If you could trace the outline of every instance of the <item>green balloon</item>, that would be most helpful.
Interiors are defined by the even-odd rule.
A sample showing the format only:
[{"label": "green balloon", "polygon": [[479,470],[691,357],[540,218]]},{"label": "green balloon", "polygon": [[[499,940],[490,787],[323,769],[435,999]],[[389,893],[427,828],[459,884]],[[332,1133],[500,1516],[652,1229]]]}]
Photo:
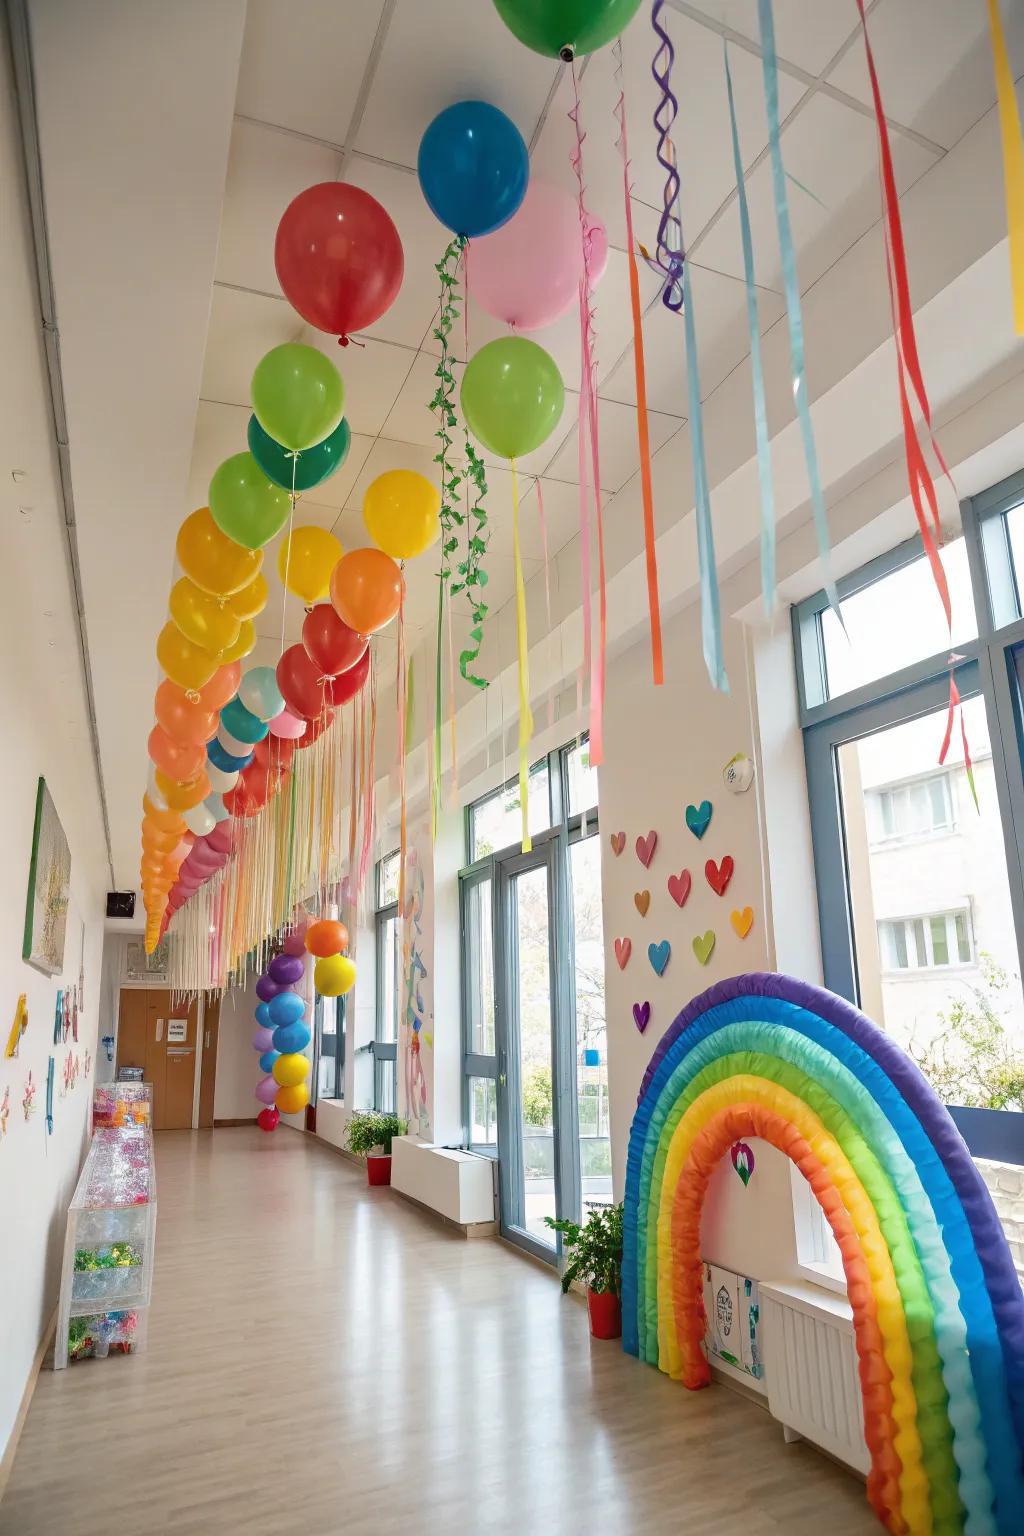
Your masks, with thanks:
[{"label": "green balloon", "polygon": [[522,336],[509,336],[488,343],[475,354],[464,371],[460,397],[464,418],[471,433],[486,449],[503,458],[521,458],[542,444],[550,435],[560,419],[564,405],[564,385],[554,359],[536,343]]},{"label": "green balloon", "polygon": [[270,481],[248,451],[235,455],[223,462],[214,474],[209,486],[209,509],[214,520],[223,533],[240,545],[253,550],[261,548],[278,532],[287,520],[291,503],[289,494]]},{"label": "green balloon", "polygon": [[512,33],[529,48],[547,56],[569,60],[595,51],[621,34],[639,9],[640,0],[493,0],[497,11]]},{"label": "green balloon", "polygon": [[310,490],[335,473],[345,461],[351,444],[351,432],[345,417],[323,441],[294,456],[266,433],[254,414],[247,425],[249,449],[257,463],[270,480],[290,493],[293,487],[298,492]]},{"label": "green balloon", "polygon": [[251,401],[259,424],[274,441],[286,449],[304,451],[323,441],[336,429],[342,418],[344,403],[344,386],[340,375],[333,363],[315,348],[295,343],[279,345],[266,354],[257,366],[251,381]]}]

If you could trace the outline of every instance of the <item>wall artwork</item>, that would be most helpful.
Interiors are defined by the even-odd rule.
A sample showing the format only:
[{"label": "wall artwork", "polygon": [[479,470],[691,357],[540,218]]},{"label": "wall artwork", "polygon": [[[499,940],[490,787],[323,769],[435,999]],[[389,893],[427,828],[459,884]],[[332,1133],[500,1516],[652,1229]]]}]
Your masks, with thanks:
[{"label": "wall artwork", "polygon": [[6,1058],[15,1058],[18,1054],[21,1038],[27,1028],[28,1020],[27,995],[23,993],[19,995],[11,1028],[4,1053]]},{"label": "wall artwork", "polygon": [[22,957],[35,967],[51,977],[63,970],[66,925],[70,891],[71,857],[67,840],[44,778],[38,780]]},{"label": "wall artwork", "polygon": [[0,1142],[6,1138],[8,1122],[10,1111],[10,1085],[5,1085],[4,1091],[0,1103]]},{"label": "wall artwork", "polygon": [[703,1288],[706,1325],[704,1340],[709,1356],[717,1357],[736,1369],[758,1378],[762,1375],[758,1335],[759,1309],[756,1281],[705,1262]]}]

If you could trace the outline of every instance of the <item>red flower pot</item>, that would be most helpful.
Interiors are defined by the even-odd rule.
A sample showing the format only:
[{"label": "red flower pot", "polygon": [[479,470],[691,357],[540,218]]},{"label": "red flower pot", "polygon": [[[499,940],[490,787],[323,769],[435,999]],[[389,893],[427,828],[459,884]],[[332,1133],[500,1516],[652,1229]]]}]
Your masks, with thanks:
[{"label": "red flower pot", "polygon": [[609,1292],[598,1292],[588,1289],[588,1303],[591,1333],[593,1337],[600,1339],[613,1339],[621,1336],[621,1306],[619,1297]]},{"label": "red flower pot", "polygon": [[391,1168],[392,1160],[391,1155],[379,1154],[369,1154],[366,1159],[368,1184],[372,1186],[389,1186],[391,1182]]}]

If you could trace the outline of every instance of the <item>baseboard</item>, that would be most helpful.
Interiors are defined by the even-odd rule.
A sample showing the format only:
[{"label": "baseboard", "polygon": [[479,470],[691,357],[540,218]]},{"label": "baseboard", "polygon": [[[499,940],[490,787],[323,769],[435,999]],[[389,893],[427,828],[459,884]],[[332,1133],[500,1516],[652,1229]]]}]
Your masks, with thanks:
[{"label": "baseboard", "polygon": [[0,1461],[0,1501],[3,1498],[10,1476],[18,1446],[31,1403],[39,1373],[46,1354],[53,1340],[56,1326],[57,1312],[55,1308],[40,1339],[25,1386],[17,1414],[6,1446]]},{"label": "baseboard", "polygon": [[468,1240],[485,1237],[489,1238],[498,1235],[498,1225],[497,1221],[474,1223],[460,1223],[438,1211],[427,1204],[392,1186],[393,1192],[396,1196],[434,1219],[452,1233]]},{"label": "baseboard", "polygon": [[353,1153],[349,1150],[334,1143],[317,1133],[308,1129],[300,1130],[300,1133],[305,1135],[314,1141],[316,1145],[336,1154],[354,1166],[365,1167],[365,1159]]}]

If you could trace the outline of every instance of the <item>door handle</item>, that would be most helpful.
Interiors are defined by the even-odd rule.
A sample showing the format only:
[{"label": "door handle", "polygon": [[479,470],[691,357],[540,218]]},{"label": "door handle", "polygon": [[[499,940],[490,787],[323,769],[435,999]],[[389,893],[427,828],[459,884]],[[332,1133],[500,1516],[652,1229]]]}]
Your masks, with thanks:
[{"label": "door handle", "polygon": [[498,1063],[499,1069],[498,1076],[498,1080],[503,1089],[507,1084],[507,1057],[505,1049],[501,1048],[498,1054]]}]

